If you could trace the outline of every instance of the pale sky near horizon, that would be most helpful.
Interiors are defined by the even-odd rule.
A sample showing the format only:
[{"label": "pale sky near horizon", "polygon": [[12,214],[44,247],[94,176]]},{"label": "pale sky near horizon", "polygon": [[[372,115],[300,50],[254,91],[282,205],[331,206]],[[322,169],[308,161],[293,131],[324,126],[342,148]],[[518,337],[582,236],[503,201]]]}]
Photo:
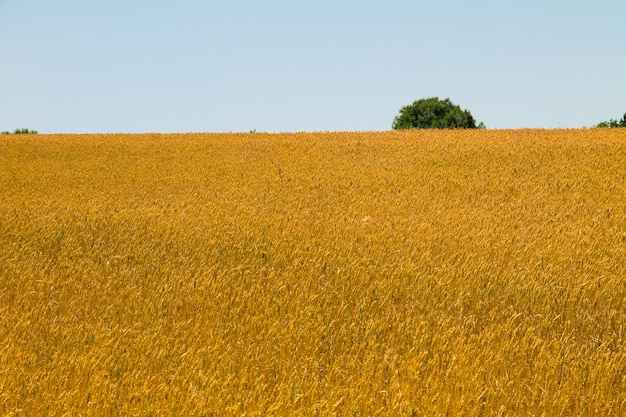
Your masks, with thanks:
[{"label": "pale sky near horizon", "polygon": [[0,130],[34,129],[42,133],[168,132],[325,131],[388,130],[400,107],[425,97],[449,98],[491,128],[554,127],[584,127],[612,118],[620,119],[626,110],[626,27],[626,1],[533,0],[510,2],[492,0],[431,2],[398,0],[333,0],[200,1],[128,0],[87,1],[0,0]]}]

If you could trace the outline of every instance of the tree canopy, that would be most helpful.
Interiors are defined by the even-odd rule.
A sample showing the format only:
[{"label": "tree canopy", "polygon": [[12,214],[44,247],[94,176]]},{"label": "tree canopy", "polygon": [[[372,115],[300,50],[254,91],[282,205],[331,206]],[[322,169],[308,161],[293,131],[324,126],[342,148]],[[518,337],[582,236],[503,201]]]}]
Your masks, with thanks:
[{"label": "tree canopy", "polygon": [[621,120],[610,119],[609,121],[604,121],[599,123],[596,127],[605,128],[614,128],[619,127],[626,128],[626,112]]},{"label": "tree canopy", "polygon": [[463,110],[448,99],[441,100],[437,97],[417,100],[410,105],[403,106],[400,110],[399,115],[395,117],[392,126],[394,130],[415,128],[428,129],[481,128],[485,126],[481,123],[477,125],[475,120],[468,110]]},{"label": "tree canopy", "polygon": [[[35,134],[39,133],[35,130],[30,130],[26,128],[21,128],[23,129],[14,129],[16,130],[12,133],[15,134]],[[2,134],[9,134],[12,132],[7,131],[3,131]]]}]

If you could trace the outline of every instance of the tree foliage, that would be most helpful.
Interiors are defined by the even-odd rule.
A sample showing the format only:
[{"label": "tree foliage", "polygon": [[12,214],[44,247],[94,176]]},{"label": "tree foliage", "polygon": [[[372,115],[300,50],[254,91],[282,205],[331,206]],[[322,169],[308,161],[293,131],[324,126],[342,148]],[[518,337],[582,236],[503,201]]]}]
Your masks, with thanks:
[{"label": "tree foliage", "polygon": [[[15,129],[14,132],[11,133],[15,134],[35,134],[39,133],[35,130],[30,130],[26,128],[21,128],[23,129]],[[9,134],[12,132],[7,131],[3,131],[2,134]]]},{"label": "tree foliage", "polygon": [[603,128],[615,128],[619,127],[626,128],[626,113],[625,113],[621,120],[610,119],[609,121],[605,121],[598,123],[596,127]]},{"label": "tree foliage", "polygon": [[394,130],[415,128],[428,129],[483,128],[485,126],[481,123],[477,125],[475,120],[468,110],[463,110],[448,99],[441,100],[437,97],[416,100],[411,105],[403,106],[400,110],[399,115],[395,117],[392,126]]}]

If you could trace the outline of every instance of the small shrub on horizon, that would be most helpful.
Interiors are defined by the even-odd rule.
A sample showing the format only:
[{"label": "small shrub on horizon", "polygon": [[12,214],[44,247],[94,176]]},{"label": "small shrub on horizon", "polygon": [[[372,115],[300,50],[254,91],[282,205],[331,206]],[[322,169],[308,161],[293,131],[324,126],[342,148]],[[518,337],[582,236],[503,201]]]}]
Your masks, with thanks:
[{"label": "small shrub on horizon", "polygon": [[604,121],[597,124],[596,127],[601,128],[617,128],[621,127],[622,128],[626,127],[626,113],[625,113],[621,120],[611,119],[608,121]]},{"label": "small shrub on horizon", "polygon": [[[21,128],[23,129],[15,129],[13,133],[12,131],[13,134],[38,134],[38,131],[34,130],[30,130],[26,128]],[[7,131],[4,131],[0,133],[3,134],[11,134],[11,132]]]}]

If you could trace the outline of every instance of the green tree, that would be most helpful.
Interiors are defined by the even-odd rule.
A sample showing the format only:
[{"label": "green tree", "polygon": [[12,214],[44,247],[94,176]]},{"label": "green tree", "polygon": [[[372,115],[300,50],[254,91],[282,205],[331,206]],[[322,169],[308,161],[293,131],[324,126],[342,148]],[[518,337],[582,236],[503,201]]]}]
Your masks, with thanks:
[{"label": "green tree", "polygon": [[[13,133],[14,134],[36,134],[39,133],[35,130],[30,130],[26,128],[21,128],[23,129],[15,129]],[[12,132],[7,131],[3,131],[2,134],[9,134]]]},{"label": "green tree", "polygon": [[403,106],[400,110],[399,115],[395,117],[392,126],[394,130],[415,128],[428,129],[481,128],[485,128],[482,123],[477,125],[475,120],[468,110],[463,110],[448,99],[441,100],[437,97],[433,97],[415,101],[411,105]]},{"label": "green tree", "polygon": [[626,128],[626,113],[625,113],[621,120],[610,119],[609,121],[604,121],[597,124],[596,127],[603,128],[615,128],[619,127]]}]

